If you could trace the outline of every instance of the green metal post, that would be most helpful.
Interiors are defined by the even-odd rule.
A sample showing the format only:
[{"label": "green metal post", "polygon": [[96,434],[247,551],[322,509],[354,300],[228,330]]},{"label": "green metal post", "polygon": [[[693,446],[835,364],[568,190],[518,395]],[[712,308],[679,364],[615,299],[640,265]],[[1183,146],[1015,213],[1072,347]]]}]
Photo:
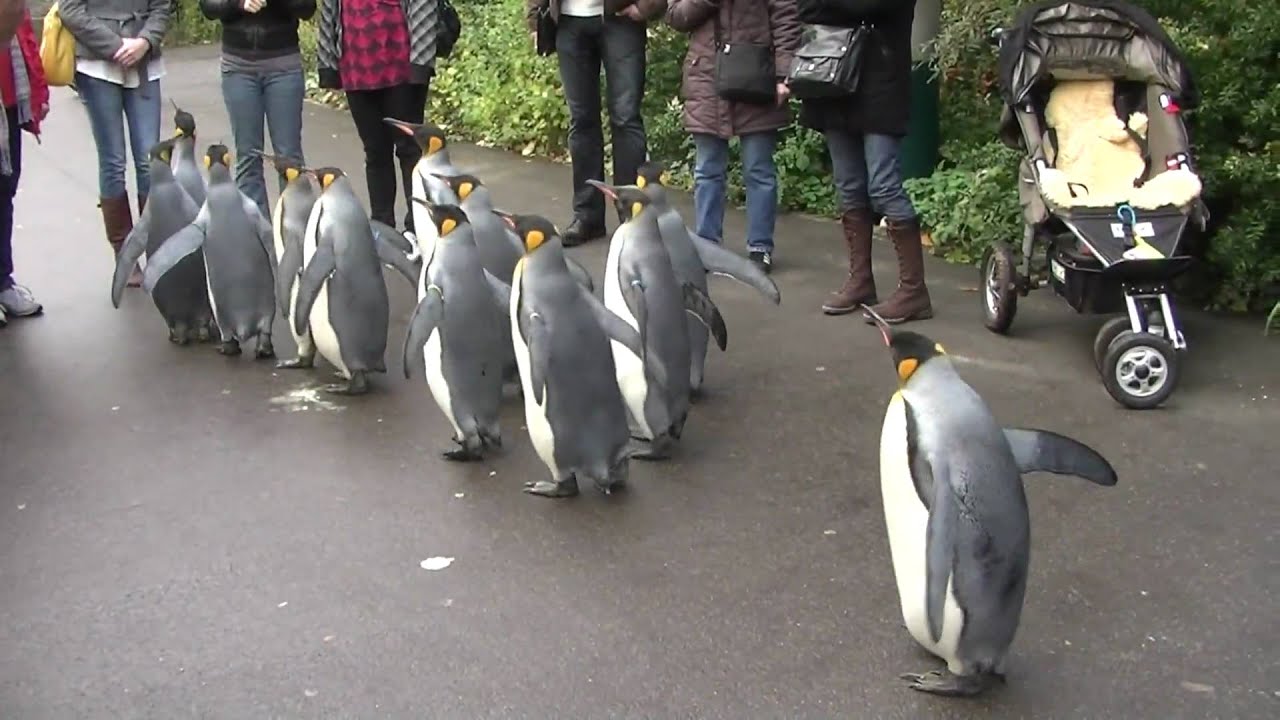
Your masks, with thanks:
[{"label": "green metal post", "polygon": [[928,177],[937,166],[940,143],[939,110],[939,85],[937,79],[931,77],[932,71],[929,65],[933,52],[933,43],[939,31],[942,0],[917,0],[912,31],[912,57],[910,118],[907,135],[904,139],[901,151],[901,162],[904,179]]}]

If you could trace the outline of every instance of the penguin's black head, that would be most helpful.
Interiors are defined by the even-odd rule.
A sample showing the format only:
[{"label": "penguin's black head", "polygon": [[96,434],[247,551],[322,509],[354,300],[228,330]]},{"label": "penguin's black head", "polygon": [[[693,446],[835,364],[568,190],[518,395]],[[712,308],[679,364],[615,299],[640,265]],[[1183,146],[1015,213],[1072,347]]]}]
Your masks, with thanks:
[{"label": "penguin's black head", "polygon": [[384,122],[413,138],[418,146],[422,149],[425,156],[431,156],[447,147],[447,139],[442,129],[431,123],[416,124],[387,117],[383,117]]},{"label": "penguin's black head", "polygon": [[552,239],[559,237],[559,231],[551,221],[539,215],[524,215],[508,214],[496,211],[513,230],[520,239],[525,248],[526,254],[533,252]]},{"label": "penguin's black head", "polygon": [[923,335],[910,331],[895,331],[877,314],[864,304],[864,311],[877,324],[886,345],[891,351],[893,361],[901,384],[905,384],[925,363],[932,359],[946,354],[942,345]]},{"label": "penguin's black head", "polygon": [[196,126],[194,116],[178,107],[176,103],[171,100],[175,111],[174,115],[175,137],[188,137],[194,139],[196,132]]},{"label": "penguin's black head", "polygon": [[320,182],[322,188],[327,189],[335,181],[340,178],[345,177],[345,173],[341,168],[331,167],[324,167],[316,168],[312,171],[314,175]]},{"label": "penguin's black head", "polygon": [[651,198],[639,187],[634,185],[622,186],[612,186],[605,183],[593,180],[586,181],[612,200],[624,221],[630,220],[641,213],[651,202]]},{"label": "penguin's black head", "polygon": [[461,226],[469,223],[469,219],[465,212],[458,206],[453,204],[434,204],[416,197],[412,200],[426,207],[440,237],[444,238]]},{"label": "penguin's black head", "polygon": [[174,137],[159,141],[149,151],[150,160],[157,161],[166,164],[171,163],[172,154],[174,147]]},{"label": "penguin's black head", "polygon": [[482,182],[476,177],[470,174],[459,174],[461,175],[450,176],[436,175],[434,176],[445,182],[460,200],[464,200],[477,188],[482,186]]},{"label": "penguin's black head", "polygon": [[643,189],[650,185],[666,186],[668,179],[667,167],[662,162],[650,160],[640,166],[637,172],[636,186]]},{"label": "penguin's black head", "polygon": [[287,182],[291,182],[309,171],[300,163],[294,159],[283,155],[275,155],[263,153],[259,153],[262,157],[271,162],[279,175]]},{"label": "penguin's black head", "polygon": [[232,157],[228,147],[221,143],[209,145],[205,155],[204,161],[207,168],[211,168],[216,165],[229,168],[232,161]]}]

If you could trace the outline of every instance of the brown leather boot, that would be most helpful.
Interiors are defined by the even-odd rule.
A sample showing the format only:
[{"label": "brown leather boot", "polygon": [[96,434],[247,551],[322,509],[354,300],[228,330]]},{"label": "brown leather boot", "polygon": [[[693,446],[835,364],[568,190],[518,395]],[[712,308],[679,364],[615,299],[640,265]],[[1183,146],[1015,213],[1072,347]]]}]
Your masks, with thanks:
[{"label": "brown leather boot", "polygon": [[[873,306],[873,310],[891,325],[914,320],[921,320],[933,317],[931,301],[924,279],[924,262],[919,221],[917,217],[909,221],[887,220],[887,231],[896,251],[899,268],[899,284],[893,294],[883,303]],[[875,323],[870,315],[864,312],[867,323]]]},{"label": "brown leather boot", "polygon": [[824,313],[830,315],[840,315],[852,312],[864,304],[873,304],[877,302],[875,285],[871,267],[872,221],[869,210],[864,208],[846,210],[841,217],[841,221],[849,259],[849,268],[844,284],[828,296],[822,307]]},{"label": "brown leather boot", "polygon": [[[118,256],[126,239],[133,227],[132,216],[132,211],[127,193],[113,198],[101,198],[99,204],[103,217],[104,226],[108,241],[114,254]],[[135,263],[127,282],[127,287],[139,287],[142,283],[142,278],[140,270]]]}]

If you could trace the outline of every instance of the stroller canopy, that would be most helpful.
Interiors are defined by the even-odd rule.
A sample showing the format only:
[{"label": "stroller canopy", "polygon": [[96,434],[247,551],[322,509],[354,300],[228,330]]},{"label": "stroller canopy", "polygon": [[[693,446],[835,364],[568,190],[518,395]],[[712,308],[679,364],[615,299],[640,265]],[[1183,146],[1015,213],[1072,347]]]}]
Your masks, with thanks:
[{"label": "stroller canopy", "polygon": [[1047,76],[1109,78],[1159,84],[1171,91],[1184,109],[1194,108],[1200,99],[1183,55],[1159,24],[1145,9],[1123,0],[1056,0],[1036,2],[1026,6],[1020,11],[1012,27],[1005,31],[998,57],[999,84],[1004,102],[1012,106],[1025,102],[1037,84]]}]

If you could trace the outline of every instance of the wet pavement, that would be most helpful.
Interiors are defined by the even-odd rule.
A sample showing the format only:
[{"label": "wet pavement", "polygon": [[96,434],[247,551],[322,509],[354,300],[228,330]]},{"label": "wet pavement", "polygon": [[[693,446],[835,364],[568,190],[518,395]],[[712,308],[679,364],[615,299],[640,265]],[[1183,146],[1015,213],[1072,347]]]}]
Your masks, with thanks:
[{"label": "wet pavement", "polygon": [[[413,291],[389,273],[393,307],[387,366],[370,396],[350,400],[316,395],[331,370],[283,371],[249,357],[221,358],[211,346],[174,347],[147,296],[133,289],[116,311],[109,300],[111,260],[98,218],[93,147],[81,105],[59,90],[41,147],[29,142],[17,212],[17,274],[46,306],[44,318],[11,321],[0,341],[0,718],[550,718],[1264,718],[1279,714],[1276,443],[1280,425],[1280,343],[1261,337],[1262,322],[1185,312],[1189,352],[1182,387],[1164,410],[1127,412],[1108,398],[1093,368],[1090,345],[1100,319],[1076,316],[1046,289],[1024,301],[1008,339],[982,329],[975,271],[929,261],[936,319],[916,326],[945,345],[1003,422],[1067,432],[1106,453],[1121,477],[1114,489],[1047,474],[1027,477],[1033,536],[1031,576],[1022,625],[1011,652],[1008,685],[977,701],[935,698],[907,690],[897,674],[938,668],[901,627],[879,495],[877,447],[882,413],[896,379],[877,332],[852,318],[827,318],[815,310],[840,273],[838,229],[832,222],[784,216],[778,226],[780,308],[728,279],[711,280],[730,331],[729,352],[711,351],[707,398],[694,407],[677,457],[663,464],[635,462],[626,493],[552,501],[520,493],[523,481],[543,477],[515,399],[503,411],[506,452],[488,462],[459,466],[439,459],[450,434],[422,379],[404,380],[399,359]],[[566,220],[569,168],[460,145],[454,157],[490,184],[501,207]],[[229,139],[212,49],[171,51],[165,92],[197,116],[202,144]],[[362,175],[360,148],[348,116],[307,106],[307,159]],[[600,281],[606,245],[572,250]],[[879,282],[892,288],[892,252],[880,242],[875,262]],[[283,357],[293,349],[280,322],[275,345]],[[740,239],[744,218],[731,211],[727,233]]]}]

